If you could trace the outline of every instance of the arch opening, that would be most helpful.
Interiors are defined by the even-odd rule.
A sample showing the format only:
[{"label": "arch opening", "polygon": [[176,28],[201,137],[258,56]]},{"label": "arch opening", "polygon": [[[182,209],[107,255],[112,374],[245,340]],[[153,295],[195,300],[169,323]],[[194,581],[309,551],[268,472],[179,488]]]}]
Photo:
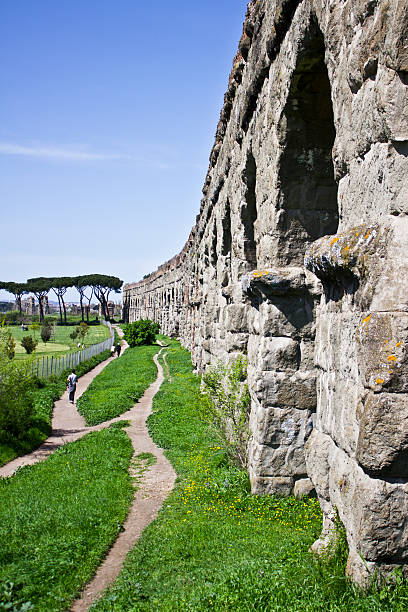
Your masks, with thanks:
[{"label": "arch opening", "polygon": [[280,127],[280,136],[283,147],[280,163],[279,179],[281,187],[278,205],[280,211],[278,224],[279,246],[278,258],[283,265],[302,263],[305,249],[311,242],[324,235],[336,233],[338,226],[337,184],[334,178],[332,151],[336,133],[334,123],[330,83],[324,58],[325,48],[323,36],[316,22],[312,21],[298,55],[298,61],[292,79],[288,97]]}]

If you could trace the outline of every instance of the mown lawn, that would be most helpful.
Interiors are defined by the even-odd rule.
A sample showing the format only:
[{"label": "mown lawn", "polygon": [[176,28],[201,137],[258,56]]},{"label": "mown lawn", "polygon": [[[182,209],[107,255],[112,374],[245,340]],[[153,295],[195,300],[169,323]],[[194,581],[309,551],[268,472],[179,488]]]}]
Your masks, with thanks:
[{"label": "mown lawn", "polygon": [[[64,353],[79,350],[77,346],[78,340],[71,340],[70,335],[76,326],[61,326],[55,325],[55,338],[44,344],[41,339],[40,330],[33,332],[32,330],[22,331],[20,326],[8,326],[6,331],[10,331],[16,342],[15,359],[32,359],[49,356],[54,356],[61,357]],[[108,328],[102,324],[89,326],[89,329],[84,341],[85,347],[101,342],[109,337],[110,333]],[[28,355],[25,350],[21,345],[21,339],[29,335],[39,342],[33,354]]]},{"label": "mown lawn", "polygon": [[34,466],[22,468],[12,477],[0,480],[0,610],[47,612],[66,610],[74,597],[91,577],[121,529],[131,501],[133,488],[127,471],[132,453],[132,445],[120,423],[100,432],[89,434],[80,440],[59,449],[45,461]]},{"label": "mown lawn", "polygon": [[321,514],[316,500],[250,496],[247,474],[231,465],[226,454],[209,430],[198,418],[199,378],[192,374],[189,353],[173,343],[167,357],[173,382],[166,381],[154,401],[154,413],[148,422],[155,442],[164,447],[179,476],[175,490],[165,503],[158,517],[145,531],[135,548],[128,556],[124,567],[116,583],[92,609],[96,611],[199,611],[206,610],[233,611],[366,611],[400,611],[408,609],[408,589],[399,578],[395,588],[371,589],[364,594],[345,580],[344,573],[347,550],[345,540],[339,526],[339,546],[332,559],[317,559],[307,551],[321,530]]},{"label": "mown lawn", "polygon": [[156,379],[157,370],[152,358],[160,349],[159,345],[152,346],[142,346],[134,348],[128,348],[119,358],[112,361],[92,382],[84,394],[78,399],[77,406],[80,413],[85,417],[87,425],[95,425],[115,417],[119,416],[131,408],[140,398],[149,385]]}]

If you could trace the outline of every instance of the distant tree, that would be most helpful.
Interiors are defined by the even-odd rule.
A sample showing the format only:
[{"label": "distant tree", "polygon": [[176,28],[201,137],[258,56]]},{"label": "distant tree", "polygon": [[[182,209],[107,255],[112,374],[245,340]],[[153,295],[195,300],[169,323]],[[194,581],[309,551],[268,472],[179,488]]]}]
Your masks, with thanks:
[{"label": "distant tree", "polygon": [[62,309],[64,314],[64,322],[66,325],[66,307],[64,299],[64,296],[69,287],[75,286],[75,277],[54,277],[48,279],[50,283],[50,287],[57,297],[59,306],[60,320],[61,325],[62,323]]},{"label": "distant tree", "polygon": [[[89,323],[89,309],[91,300],[94,292],[93,287],[89,285],[88,276],[78,276],[73,278],[74,282],[73,284],[77,290],[80,296],[81,320],[84,321],[84,310],[83,301],[85,297],[88,301],[88,306],[86,309],[86,318]],[[86,291],[87,287],[91,289],[89,298],[87,295]]]},{"label": "distant tree", "polygon": [[159,324],[147,319],[140,319],[124,327],[124,338],[131,348],[132,347],[147,344],[154,344],[157,334],[160,330]]},{"label": "distant tree", "polygon": [[30,336],[26,336],[21,340],[21,344],[25,350],[27,354],[31,354],[35,349],[36,348],[38,343]]},{"label": "distant tree", "polygon": [[40,326],[37,322],[33,322],[33,323],[29,325],[29,329],[33,332],[34,338],[35,340],[36,338],[36,333],[40,330]]},{"label": "distant tree", "polygon": [[105,275],[94,274],[85,276],[87,284],[92,287],[95,295],[101,305],[103,316],[108,322],[110,319],[108,307],[109,294],[113,291],[118,294],[124,282],[117,277]]},{"label": "distant tree", "polygon": [[29,293],[29,291],[26,283],[4,282],[0,282],[0,289],[4,289],[9,293],[13,294],[20,314],[20,319],[22,314],[22,296]]},{"label": "distant tree", "polygon": [[51,279],[43,277],[28,279],[27,284],[28,291],[34,294],[38,300],[40,313],[40,321],[41,323],[44,319],[43,299],[50,291],[52,286]]},{"label": "distant tree", "polygon": [[50,340],[52,331],[52,324],[49,320],[45,319],[41,328],[41,337],[43,341],[45,344]]},{"label": "distant tree", "polygon": [[78,335],[80,339],[81,344],[83,344],[85,339],[85,337],[89,330],[89,326],[84,322],[81,322],[77,329],[78,329]]}]

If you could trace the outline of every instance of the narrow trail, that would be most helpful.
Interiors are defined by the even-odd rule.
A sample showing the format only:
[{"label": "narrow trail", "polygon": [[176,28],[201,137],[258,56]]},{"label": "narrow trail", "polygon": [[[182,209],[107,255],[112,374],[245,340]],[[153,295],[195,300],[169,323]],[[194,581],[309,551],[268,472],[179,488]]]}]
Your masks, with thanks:
[{"label": "narrow trail", "polygon": [[[10,476],[20,467],[37,463],[44,460],[58,448],[65,444],[76,440],[93,431],[99,431],[118,421],[130,421],[130,425],[125,430],[131,440],[134,451],[133,458],[142,453],[152,453],[157,461],[146,470],[141,478],[137,480],[134,497],[124,526],[124,531],[120,533],[92,580],[84,589],[81,597],[74,602],[71,609],[72,612],[85,612],[119,574],[126,555],[133,547],[144,529],[156,516],[164,501],[173,488],[176,474],[170,463],[164,456],[162,449],[156,446],[150,437],[146,424],[146,420],[152,410],[152,402],[164,379],[163,370],[157,359],[163,349],[153,357],[158,373],[156,380],[148,387],[143,396],[130,410],[119,416],[95,426],[86,427],[84,418],[77,412],[75,405],[70,404],[67,390],[55,404],[52,421],[52,432],[50,437],[34,452],[14,460],[0,468],[0,477]],[[109,358],[97,366],[78,380],[76,398],[80,397],[92,381],[113,359]],[[122,352],[128,348],[127,342],[123,341]],[[117,328],[119,335],[123,336],[122,330]]]}]

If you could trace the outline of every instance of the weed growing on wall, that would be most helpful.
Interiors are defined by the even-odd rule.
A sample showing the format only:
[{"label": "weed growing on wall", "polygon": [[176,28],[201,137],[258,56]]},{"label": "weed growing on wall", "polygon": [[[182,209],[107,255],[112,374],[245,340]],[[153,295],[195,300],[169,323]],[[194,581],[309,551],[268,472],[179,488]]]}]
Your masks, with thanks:
[{"label": "weed growing on wall", "polygon": [[247,374],[247,360],[245,356],[240,355],[226,364],[219,362],[213,366],[208,367],[202,379],[202,388],[204,399],[198,405],[201,418],[206,422],[212,425],[233,459],[243,468],[247,468],[247,447],[250,434],[248,424],[250,397],[246,382]]}]

